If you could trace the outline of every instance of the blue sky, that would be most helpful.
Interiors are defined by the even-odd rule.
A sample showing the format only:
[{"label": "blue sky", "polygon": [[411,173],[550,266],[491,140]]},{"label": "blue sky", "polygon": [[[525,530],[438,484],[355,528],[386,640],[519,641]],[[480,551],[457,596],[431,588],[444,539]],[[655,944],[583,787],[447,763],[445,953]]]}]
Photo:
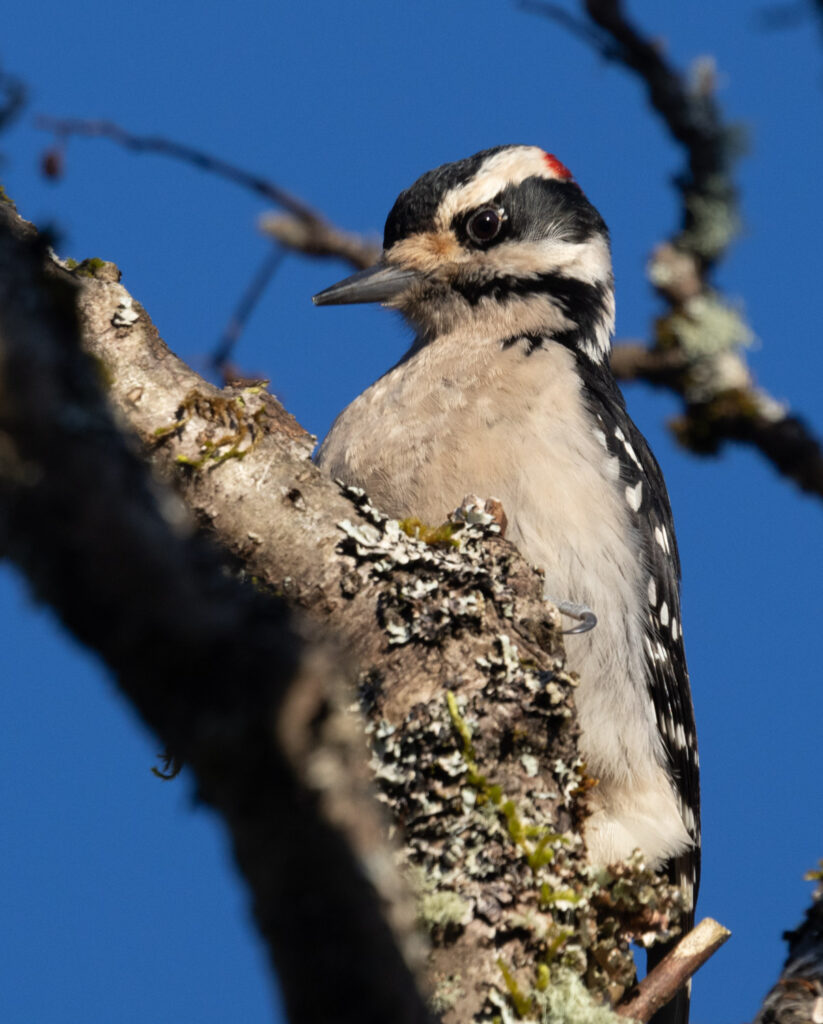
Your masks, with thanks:
[{"label": "blue sky", "polygon": [[[350,229],[378,232],[397,193],[428,168],[503,142],[535,143],[555,153],[568,165],[612,228],[620,337],[647,337],[657,305],[643,274],[647,254],[679,218],[672,179],[681,157],[648,110],[640,86],[557,27],[500,0],[369,0],[289,4],[242,0],[230,6],[178,0],[109,5],[44,2],[18,6],[4,26],[1,62],[29,85],[31,103],[21,121],[1,138],[3,182],[26,217],[60,229],[63,255],[113,259],[171,347],[200,368],[267,245],[254,228],[262,203],[233,186],[162,158],[135,156],[104,142],[72,142],[65,177],[57,186],[40,178],[37,159],[50,140],[33,129],[33,113],[112,118],[133,131],[166,134],[269,176]],[[0,817],[1,1014],[6,1024],[117,1020],[120,1024],[270,1020],[273,991],[223,834],[210,815],[194,803],[190,778],[160,784],[150,773],[157,745],[139,726],[93,657],[76,647],[10,568],[0,566],[0,596],[5,684],[0,691]],[[780,931],[797,923],[811,893],[801,876],[823,856],[819,754],[822,504],[798,494],[754,454],[737,448],[703,461],[677,450],[664,425],[678,409],[675,400],[636,385],[627,392],[630,409],[658,455],[669,483],[684,567],[684,624],[702,748],[705,856],[700,911],[729,925],[735,937],[697,977],[693,1020],[705,1024],[749,1020],[785,956]],[[723,108],[748,126],[751,148],[739,168],[746,229],[716,279],[745,309],[759,342],[750,359],[760,382],[823,432],[821,340],[818,319],[823,44],[812,16],[780,32],[764,30],[759,3],[664,5],[644,0],[629,9],[681,64],[706,53],[717,57]],[[313,310],[309,296],[348,272],[341,264],[286,259],[243,339],[236,358],[246,371],[262,374],[306,427],[322,436],[338,411],[400,355],[409,338],[401,324],[380,309]]]}]

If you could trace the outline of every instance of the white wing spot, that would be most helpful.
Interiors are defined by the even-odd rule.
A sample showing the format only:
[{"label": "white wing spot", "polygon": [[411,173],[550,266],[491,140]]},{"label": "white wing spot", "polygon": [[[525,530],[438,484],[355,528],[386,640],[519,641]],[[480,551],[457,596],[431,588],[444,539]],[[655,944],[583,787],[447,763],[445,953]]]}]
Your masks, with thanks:
[{"label": "white wing spot", "polygon": [[656,607],[657,601],[657,587],[655,578],[650,575],[648,585],[648,599],[649,603],[652,607]]},{"label": "white wing spot", "polygon": [[677,723],[675,740],[680,749],[687,750],[687,742],[685,732],[682,724]]},{"label": "white wing spot", "polygon": [[625,436],[620,427],[616,427],[614,431],[614,435],[617,440],[621,441],[625,441]]},{"label": "white wing spot", "polygon": [[678,621],[676,617],[673,617],[671,624],[671,634],[674,641],[677,641],[678,637]]},{"label": "white wing spot", "polygon": [[659,614],[661,623],[664,627],[668,625],[669,621],[669,611],[667,603],[664,601],[661,606]]},{"label": "white wing spot", "polygon": [[659,641],[656,645],[657,649],[657,659],[661,662],[666,662],[668,659],[668,652]]},{"label": "white wing spot", "polygon": [[643,469],[640,462],[633,447],[628,441],[624,441],[624,447],[626,452],[638,468]]},{"label": "white wing spot", "polygon": [[642,481],[638,481],[634,487],[626,486],[625,491],[625,496],[628,504],[634,512],[638,512],[642,503]]},{"label": "white wing spot", "polygon": [[648,655],[650,659],[655,660],[655,654],[654,649],[650,640],[648,636],[644,634],[644,643],[646,647]]},{"label": "white wing spot", "polygon": [[663,533],[660,528],[656,526],[654,530],[654,534],[656,542],[661,549],[665,550],[665,545]]},{"label": "white wing spot", "polygon": [[688,831],[693,834],[695,827],[695,818],[693,810],[690,805],[682,805],[682,816]]}]

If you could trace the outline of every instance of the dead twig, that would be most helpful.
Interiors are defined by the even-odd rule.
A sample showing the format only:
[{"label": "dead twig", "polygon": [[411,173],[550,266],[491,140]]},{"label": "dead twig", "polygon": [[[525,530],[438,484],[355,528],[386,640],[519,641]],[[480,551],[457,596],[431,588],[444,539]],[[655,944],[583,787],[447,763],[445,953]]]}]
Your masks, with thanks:
[{"label": "dead twig", "polygon": [[55,135],[57,143],[47,156],[45,164],[60,173],[64,160],[65,145],[69,137],[106,138],[129,150],[142,153],[149,152],[170,157],[226,179],[261,196],[287,212],[289,216],[281,218],[280,228],[276,226],[277,218],[270,217],[264,223],[263,230],[275,238],[284,246],[310,255],[340,258],[361,269],[372,264],[379,254],[379,247],[355,234],[344,232],[328,223],[322,215],[300,199],[268,179],[250,172],[209,153],[165,137],[152,135],[144,136],[129,132],[112,121],[78,118],[59,118],[40,116],[37,120],[38,127]]},{"label": "dead twig", "polygon": [[529,2],[525,8],[551,18],[588,43],[606,59],[622,64],[645,83],[649,101],[685,154],[685,167],[676,180],[682,199],[681,225],[669,240],[656,247],[649,265],[649,279],[668,305],[668,313],[657,319],[652,345],[619,345],[613,354],[612,367],[619,380],[638,380],[673,391],[684,401],[684,412],[670,424],[679,442],[695,454],[715,454],[731,440],[754,447],[803,490],[823,498],[823,446],[803,420],[755,384],[742,351],[753,335],[736,304],[723,297],[710,282],[711,271],[740,231],[738,188],[731,172],[744,147],[741,127],[725,120],[714,95],[715,73],[713,62],[704,58],[686,75],[671,66],[660,43],[644,35],[627,17],[619,0],[581,0],[592,25],[586,26],[556,3]]},{"label": "dead twig", "polygon": [[677,944],[649,975],[640,982],[630,1000],[615,1007],[618,1015],[646,1023],[658,1009],[667,1004],[688,979],[727,941],[732,933],[712,918],[705,918]]}]

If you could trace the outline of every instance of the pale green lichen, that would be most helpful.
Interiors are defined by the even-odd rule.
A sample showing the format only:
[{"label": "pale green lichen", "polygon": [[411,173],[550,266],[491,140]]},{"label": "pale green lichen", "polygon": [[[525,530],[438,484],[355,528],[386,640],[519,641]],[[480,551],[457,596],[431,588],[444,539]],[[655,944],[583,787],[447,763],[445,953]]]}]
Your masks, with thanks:
[{"label": "pale green lichen", "polygon": [[725,303],[712,293],[702,293],[685,302],[681,311],[674,313],[666,319],[666,328],[674,337],[684,352],[693,359],[715,354],[739,347],[748,347],[754,342],[754,335],[743,319],[740,311]]},{"label": "pale green lichen", "polygon": [[462,898],[454,891],[443,889],[422,894],[418,902],[419,916],[426,927],[430,930],[437,928],[446,930],[451,926],[458,926],[467,923],[471,915],[471,904]]},{"label": "pale green lichen", "polygon": [[693,221],[690,228],[682,232],[678,239],[678,244],[696,253],[704,259],[711,260],[716,259],[732,242],[740,234],[740,219],[734,206],[730,204],[728,195],[692,194],[686,198],[686,204]]},{"label": "pale green lichen", "polygon": [[585,987],[580,977],[572,971],[562,968],[551,969],[549,981],[539,976],[533,999],[536,1018],[542,1024],[625,1024],[626,1018],[620,1017],[608,1006],[597,1001]]},{"label": "pale green lichen", "polygon": [[454,1007],[459,1001],[465,997],[465,991],[458,976],[449,976],[438,981],[433,994],[429,1000],[429,1004],[434,1013],[441,1016]]}]

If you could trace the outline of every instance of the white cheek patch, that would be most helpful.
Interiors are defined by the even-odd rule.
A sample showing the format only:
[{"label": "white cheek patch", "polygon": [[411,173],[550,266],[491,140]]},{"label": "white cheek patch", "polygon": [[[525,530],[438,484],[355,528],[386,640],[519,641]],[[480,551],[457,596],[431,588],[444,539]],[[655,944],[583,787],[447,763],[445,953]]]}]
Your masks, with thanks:
[{"label": "white cheek patch", "polygon": [[[507,241],[488,249],[483,255],[482,267],[490,273],[497,271],[531,278],[542,273],[553,273],[583,281],[588,284],[606,284],[611,279],[611,259],[608,246],[603,238],[593,237],[583,243],[573,243],[557,237],[549,237],[538,240]],[[471,253],[470,258],[473,264],[480,264],[476,253]]]}]

